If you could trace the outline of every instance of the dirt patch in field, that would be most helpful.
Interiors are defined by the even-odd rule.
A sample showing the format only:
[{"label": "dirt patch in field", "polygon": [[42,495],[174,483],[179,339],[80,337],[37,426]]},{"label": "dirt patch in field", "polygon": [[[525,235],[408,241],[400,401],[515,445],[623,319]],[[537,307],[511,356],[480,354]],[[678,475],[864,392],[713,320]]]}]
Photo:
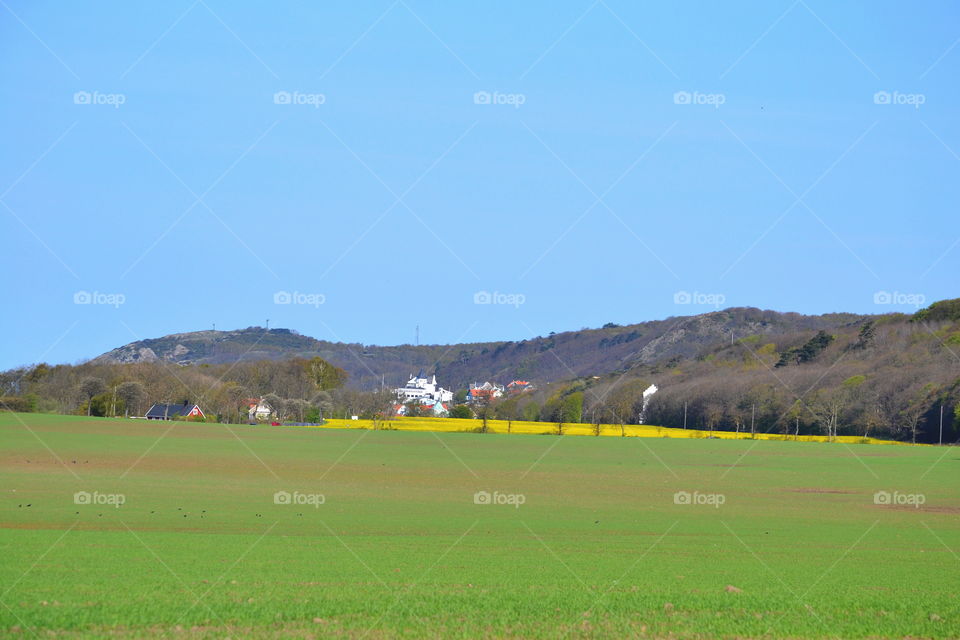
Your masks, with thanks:
[{"label": "dirt patch in field", "polygon": [[675,465],[673,466],[688,467],[692,467],[707,468],[711,467],[728,468],[740,468],[755,467],[759,467],[762,465],[750,464],[727,464],[713,463],[711,464],[685,464]]},{"label": "dirt patch in field", "polygon": [[799,488],[787,489],[785,491],[793,493],[812,494],[858,494],[862,492],[852,490],[832,489],[812,487],[803,487]]},{"label": "dirt patch in field", "polygon": [[[129,531],[179,534],[238,535],[260,535],[264,532],[260,524],[254,525],[231,524],[227,527],[215,524],[204,526],[187,526],[160,524],[156,525],[140,524],[135,523],[127,525],[106,522],[102,523],[86,522],[74,525],[70,532],[112,532],[123,533]],[[0,530],[33,531],[53,531],[64,532],[68,530],[62,523],[22,523],[0,523]]]},{"label": "dirt patch in field", "polygon": [[911,512],[938,513],[953,514],[960,514],[960,507],[944,506],[933,506],[921,505],[917,507],[910,505],[874,505],[878,508],[885,510],[889,510]]},{"label": "dirt patch in field", "polygon": [[[874,457],[895,458],[899,458],[904,455],[895,453],[894,454],[886,453],[861,453],[859,448],[856,453],[857,457]],[[899,450],[902,451],[902,449]]]},{"label": "dirt patch in field", "polygon": [[[85,474],[102,473],[115,473],[118,478],[126,474],[153,474],[200,478],[212,476],[246,478],[253,472],[265,477],[271,477],[270,471],[261,464],[249,452],[234,446],[233,450],[221,452],[216,455],[190,453],[186,452],[177,454],[150,452],[111,454],[87,454],[76,456],[61,456],[59,460],[50,456],[28,457],[21,455],[8,455],[0,457],[0,464],[5,470],[31,474],[65,473],[65,468],[84,478]],[[266,464],[272,467],[292,469],[304,473],[315,472],[319,462],[299,459],[279,461],[273,455]]]}]

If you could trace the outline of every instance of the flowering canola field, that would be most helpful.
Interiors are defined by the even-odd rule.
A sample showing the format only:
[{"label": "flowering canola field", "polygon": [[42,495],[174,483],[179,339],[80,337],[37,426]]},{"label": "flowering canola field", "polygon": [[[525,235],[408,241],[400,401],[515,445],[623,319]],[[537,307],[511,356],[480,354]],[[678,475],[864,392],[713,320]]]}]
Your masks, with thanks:
[{"label": "flowering canola field", "polygon": [[[563,424],[526,421],[486,420],[487,433],[509,434],[599,436],[658,438],[714,438],[718,439],[817,442],[833,442],[849,444],[907,444],[902,442],[857,436],[839,436],[833,439],[823,435],[802,435],[798,436],[769,433],[759,433],[752,435],[748,432],[714,431],[662,427],[650,425],[631,425],[568,423]],[[401,417],[388,420],[378,420],[360,419],[356,420],[330,419],[322,428],[352,428],[382,430],[423,431],[452,433],[482,431],[484,427],[483,420],[470,419],[424,417],[416,418]]]}]

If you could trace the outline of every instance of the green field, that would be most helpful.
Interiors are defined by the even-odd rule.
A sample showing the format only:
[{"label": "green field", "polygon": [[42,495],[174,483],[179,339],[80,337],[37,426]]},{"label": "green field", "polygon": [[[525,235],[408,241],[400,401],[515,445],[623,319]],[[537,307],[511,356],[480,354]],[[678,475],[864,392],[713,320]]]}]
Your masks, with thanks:
[{"label": "green field", "polygon": [[[0,413],[0,553],[0,635],[19,637],[196,637],[647,637],[652,638],[959,637],[960,625],[960,449],[951,448],[720,440],[569,437],[230,426]],[[322,496],[323,504],[275,504],[276,491]],[[499,499],[517,504],[475,504],[478,491],[499,492]],[[91,502],[124,499],[124,504],[75,504],[75,492],[91,493]],[[875,492],[886,491],[902,504],[875,504]],[[676,504],[678,490],[704,504]]]}]

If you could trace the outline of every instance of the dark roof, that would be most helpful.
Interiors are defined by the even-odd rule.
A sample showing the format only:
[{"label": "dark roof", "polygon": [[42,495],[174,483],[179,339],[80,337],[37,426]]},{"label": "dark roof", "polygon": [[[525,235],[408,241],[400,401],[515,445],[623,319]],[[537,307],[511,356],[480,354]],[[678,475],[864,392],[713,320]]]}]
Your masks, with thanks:
[{"label": "dark roof", "polygon": [[196,405],[192,403],[187,404],[154,404],[147,413],[146,417],[158,418],[182,416],[188,414]]}]

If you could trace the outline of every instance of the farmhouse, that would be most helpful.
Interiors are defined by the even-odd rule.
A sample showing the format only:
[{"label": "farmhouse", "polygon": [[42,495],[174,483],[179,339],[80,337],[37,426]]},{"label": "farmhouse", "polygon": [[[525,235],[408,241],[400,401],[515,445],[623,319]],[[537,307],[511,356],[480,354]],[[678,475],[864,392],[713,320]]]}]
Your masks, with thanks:
[{"label": "farmhouse", "polygon": [[206,417],[198,405],[189,403],[181,404],[164,404],[158,403],[152,405],[145,416],[147,419],[158,420],[164,420],[175,419],[181,417]]},{"label": "farmhouse", "polygon": [[423,369],[415,376],[412,376],[405,386],[394,390],[400,403],[405,403],[412,400],[430,400],[442,403],[450,402],[453,398],[453,392],[439,387],[435,375],[428,380],[425,376]]}]

